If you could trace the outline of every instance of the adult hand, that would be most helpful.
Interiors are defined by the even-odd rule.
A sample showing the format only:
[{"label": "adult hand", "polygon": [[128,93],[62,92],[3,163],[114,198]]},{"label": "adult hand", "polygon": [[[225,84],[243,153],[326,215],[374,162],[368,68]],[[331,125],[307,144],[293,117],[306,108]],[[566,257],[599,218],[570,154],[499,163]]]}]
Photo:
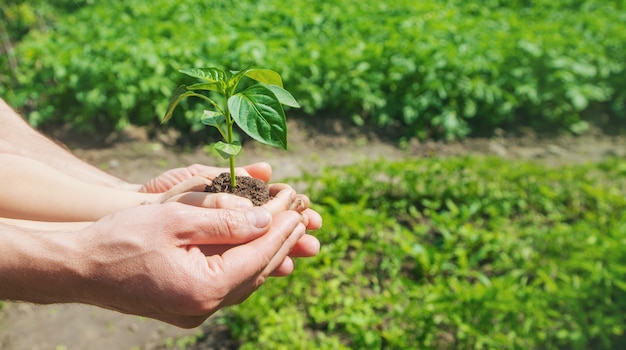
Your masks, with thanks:
[{"label": "adult hand", "polygon": [[[209,179],[213,179],[223,172],[230,171],[227,169],[207,166],[198,164],[195,164],[187,167],[172,169],[165,172],[149,181],[139,189],[139,192],[152,193],[160,193],[165,192],[182,183],[194,177]],[[272,174],[272,170],[270,165],[266,163],[256,163],[240,168],[236,168],[236,175],[249,176],[260,179],[268,183]]]},{"label": "adult hand", "polygon": [[[302,222],[307,230],[318,230],[322,224],[322,218],[317,212],[309,208],[311,200],[305,195],[299,194],[287,184],[271,184],[270,189],[271,200],[263,206],[273,217],[289,209],[300,214]],[[203,192],[186,192],[169,197],[167,201],[182,203],[199,207],[228,209],[245,208],[252,208],[252,203],[247,199],[226,193],[215,194]],[[316,256],[319,252],[320,244],[317,238],[309,234],[304,234],[278,268],[272,272],[272,276],[285,276],[293,272],[294,262],[292,258]],[[213,245],[201,247],[207,255],[220,254],[227,248],[232,248],[232,245]],[[196,179],[202,184],[203,179],[196,176],[185,181],[183,185]],[[167,195],[175,189],[171,189],[163,195]],[[175,188],[182,186],[178,184]]]},{"label": "adult hand", "polygon": [[[293,269],[293,262],[289,256],[311,256],[317,254],[320,244],[314,237],[305,234],[305,229],[317,229],[321,224],[321,217],[308,207],[308,197],[296,194],[288,185],[272,185],[273,200],[264,207],[259,208],[217,209],[205,208],[178,202],[134,207],[119,211],[83,228],[58,232],[42,232],[36,229],[21,229],[16,226],[0,224],[0,289],[0,299],[45,303],[74,302],[91,304],[127,313],[154,318],[182,327],[195,327],[220,308],[242,302],[263,283],[269,275],[288,275]],[[299,200],[303,201],[293,210],[284,210]]]},{"label": "adult hand", "polygon": [[83,242],[80,259],[73,260],[84,266],[77,270],[85,272],[77,285],[64,287],[83,291],[83,302],[128,313],[154,318],[182,327],[195,327],[220,308],[242,302],[263,283],[272,272],[280,269],[288,255],[303,237],[306,228],[299,213],[295,211],[284,211],[272,216],[267,208],[233,209],[228,210],[200,208],[179,203],[168,203],[161,205],[149,205],[121,211],[106,217],[90,226],[81,233],[73,236]]}]

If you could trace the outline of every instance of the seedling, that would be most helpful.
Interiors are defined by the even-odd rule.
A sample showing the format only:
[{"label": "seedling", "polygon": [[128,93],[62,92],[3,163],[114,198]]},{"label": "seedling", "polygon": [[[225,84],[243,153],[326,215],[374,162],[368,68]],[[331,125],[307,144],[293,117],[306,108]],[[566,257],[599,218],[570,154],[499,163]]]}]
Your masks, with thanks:
[{"label": "seedling", "polygon": [[[197,97],[209,103],[209,109],[205,110],[200,120],[202,124],[216,128],[224,139],[218,142],[214,146],[221,156],[229,160],[231,185],[233,189],[237,186],[235,174],[235,157],[241,150],[241,144],[234,139],[233,128],[235,123],[242,131],[253,139],[268,145],[287,149],[287,133],[286,120],[283,105],[299,108],[299,104],[291,94],[283,88],[282,80],[279,74],[273,70],[248,68],[241,71],[229,72],[216,68],[194,68],[179,71],[193,78],[199,78],[201,82],[187,86],[182,84],[174,93],[166,113],[162,119],[163,123],[170,119],[176,106],[184,99],[188,97]],[[211,93],[218,93],[223,99],[214,99]]]}]

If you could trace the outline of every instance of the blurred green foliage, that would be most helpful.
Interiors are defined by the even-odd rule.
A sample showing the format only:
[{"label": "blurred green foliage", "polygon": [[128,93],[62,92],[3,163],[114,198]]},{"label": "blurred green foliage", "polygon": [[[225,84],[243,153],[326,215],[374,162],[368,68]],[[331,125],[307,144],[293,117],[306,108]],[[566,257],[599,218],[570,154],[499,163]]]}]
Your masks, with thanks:
[{"label": "blurred green foliage", "polygon": [[626,346],[626,164],[615,158],[598,164],[568,166],[556,168],[534,163],[487,158],[469,157],[450,159],[427,159],[395,163],[380,161],[327,170],[320,176],[306,176],[301,182],[324,218],[324,227],[316,234],[323,244],[317,258],[297,260],[295,273],[290,277],[270,280],[246,302],[235,308],[225,320],[244,349],[616,349]]},{"label": "blurred green foliage", "polygon": [[[603,1],[579,0],[558,1],[536,0],[467,2],[458,0],[436,1],[399,0],[391,2],[346,0],[332,2],[288,1],[189,1],[141,0],[106,2],[69,0],[52,2],[11,0],[1,6],[0,18],[15,49],[0,58],[0,94],[26,113],[32,125],[67,122],[79,128],[93,129],[103,125],[122,127],[130,123],[153,125],[166,108],[169,96],[182,79],[176,73],[179,68],[214,66],[237,70],[251,65],[281,70],[286,85],[310,116],[325,113],[351,119],[358,124],[403,128],[407,136],[452,138],[505,125],[516,124],[584,131],[586,113],[592,122],[603,114],[626,120],[626,12],[624,0]],[[184,118],[176,118],[179,129],[200,128],[199,113],[187,110]],[[6,58],[12,55],[14,66]]]}]

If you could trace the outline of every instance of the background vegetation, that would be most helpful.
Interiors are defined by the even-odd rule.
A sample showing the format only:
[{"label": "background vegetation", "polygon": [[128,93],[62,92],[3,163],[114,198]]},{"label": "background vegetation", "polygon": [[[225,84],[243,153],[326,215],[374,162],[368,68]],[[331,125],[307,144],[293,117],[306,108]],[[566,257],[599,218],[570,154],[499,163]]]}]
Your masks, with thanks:
[{"label": "background vegetation", "polygon": [[533,163],[487,158],[470,157],[451,159],[427,159],[396,163],[381,161],[328,170],[321,176],[308,176],[301,180],[325,219],[324,226],[318,236],[324,244],[319,258],[297,261],[297,274],[284,279],[273,279],[225,319],[245,349],[615,349],[626,346],[626,216],[626,163],[615,158],[598,164],[551,168]]},{"label": "background vegetation", "polygon": [[[128,124],[155,125],[175,87],[184,79],[176,70],[193,66],[215,66],[238,70],[250,65],[278,70],[309,116],[330,115],[349,118],[356,123],[404,129],[406,136],[454,138],[513,124],[584,132],[588,122],[606,122],[606,118],[626,119],[626,3],[622,0],[601,1],[569,0],[500,1],[494,0],[480,2],[396,0],[392,2],[345,0],[332,2],[288,1],[189,1],[143,0],[104,2],[85,0],[30,1],[8,0],[0,8],[4,54],[0,60],[0,94],[22,109],[34,125],[67,122],[80,129],[121,128]],[[176,125],[184,132],[199,125],[190,111]]]}]

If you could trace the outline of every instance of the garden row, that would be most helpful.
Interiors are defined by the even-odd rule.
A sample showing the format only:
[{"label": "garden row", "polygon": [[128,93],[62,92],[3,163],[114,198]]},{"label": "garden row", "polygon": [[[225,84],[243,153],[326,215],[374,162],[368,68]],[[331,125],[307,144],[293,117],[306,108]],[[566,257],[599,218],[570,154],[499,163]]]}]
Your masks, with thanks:
[{"label": "garden row", "polygon": [[229,311],[223,319],[246,349],[484,349],[617,349],[626,346],[626,208],[626,167],[623,161],[609,160],[599,164],[568,166],[556,169],[525,162],[509,162],[498,159],[470,157],[453,159],[426,159],[398,163],[378,162],[325,171],[322,176],[305,176],[302,181],[325,220],[323,229],[317,234],[323,245],[318,258],[298,260],[295,274],[287,278],[271,279],[247,301]]},{"label": "garden row", "polygon": [[[42,1],[11,0],[0,8],[0,16],[16,48],[0,58],[0,94],[27,113],[30,122],[36,125],[67,122],[78,128],[123,127],[128,124],[155,125],[167,106],[170,95],[183,78],[177,71],[182,68],[212,66],[236,70],[253,66],[277,70],[309,116],[332,115],[375,126],[402,127],[407,136],[453,138],[517,123],[541,128],[554,127],[578,132],[586,129],[585,115],[593,123],[601,116],[626,119],[626,15],[623,1],[488,1],[482,2],[401,0],[390,2],[351,0],[327,2],[261,0],[256,2],[136,0],[120,2],[60,1],[55,6]],[[198,113],[188,112],[177,124],[182,131],[200,127]]]}]

